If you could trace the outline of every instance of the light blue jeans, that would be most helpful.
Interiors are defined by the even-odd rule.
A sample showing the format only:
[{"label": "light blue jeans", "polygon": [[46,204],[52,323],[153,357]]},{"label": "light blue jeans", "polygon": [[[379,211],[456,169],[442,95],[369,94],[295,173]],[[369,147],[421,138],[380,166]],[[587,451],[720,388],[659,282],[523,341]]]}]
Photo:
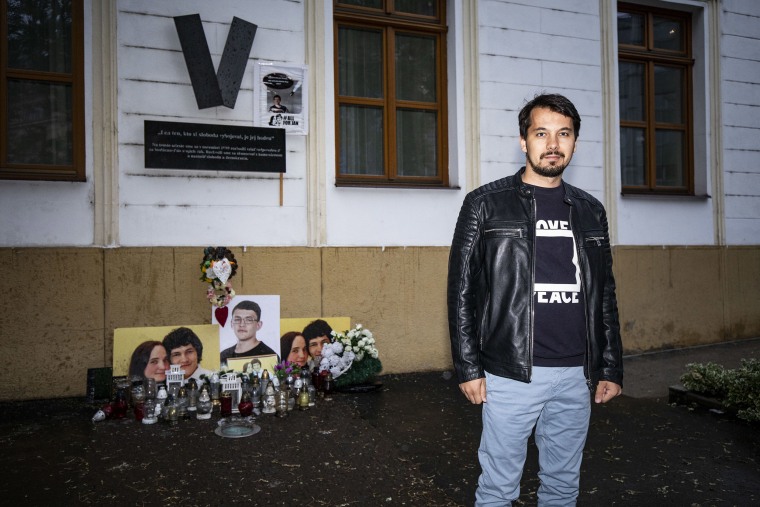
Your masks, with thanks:
[{"label": "light blue jeans", "polygon": [[520,496],[520,483],[527,452],[527,442],[535,425],[535,439],[539,452],[539,473],[538,506],[574,506],[578,495],[581,461],[589,424],[590,410],[590,393],[581,367],[562,368],[534,367],[531,383],[524,383],[486,373],[487,402],[482,406],[483,429],[478,453],[482,472],[479,478],[476,494],[476,506],[508,506]]}]

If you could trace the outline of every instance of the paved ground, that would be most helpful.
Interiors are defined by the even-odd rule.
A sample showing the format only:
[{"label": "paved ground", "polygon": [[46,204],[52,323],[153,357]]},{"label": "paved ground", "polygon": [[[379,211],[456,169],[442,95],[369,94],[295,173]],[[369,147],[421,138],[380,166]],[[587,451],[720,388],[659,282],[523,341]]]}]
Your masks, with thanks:
[{"label": "paved ground", "polygon": [[[215,422],[183,421],[173,427],[162,424],[146,427],[129,420],[90,423],[93,410],[80,399],[0,403],[0,497],[5,505],[409,505],[471,505],[479,469],[476,457],[480,428],[480,409],[465,402],[448,372],[382,376],[383,391],[359,394],[343,394],[305,413],[294,413],[283,419],[259,417],[260,433],[243,439],[224,439],[214,434]],[[739,506],[760,504],[760,428],[699,408],[668,405],[668,386],[676,384],[687,363],[713,361],[728,367],[738,366],[740,358],[760,357],[760,340],[627,357],[625,395],[606,405],[594,407],[584,463],[579,505],[612,505]],[[535,446],[530,443],[520,505],[534,505],[537,484]]]}]

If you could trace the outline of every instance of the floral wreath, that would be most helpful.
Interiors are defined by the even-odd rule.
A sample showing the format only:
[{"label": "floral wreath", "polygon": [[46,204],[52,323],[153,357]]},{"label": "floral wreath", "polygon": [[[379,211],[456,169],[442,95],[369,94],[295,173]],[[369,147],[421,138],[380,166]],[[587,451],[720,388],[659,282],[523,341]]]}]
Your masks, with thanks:
[{"label": "floral wreath", "polygon": [[235,295],[235,293],[229,280],[234,276],[237,270],[237,262],[232,252],[227,247],[208,247],[204,249],[204,257],[200,264],[201,274],[200,280],[209,284],[206,295],[210,303],[215,306],[221,308],[227,305]]}]

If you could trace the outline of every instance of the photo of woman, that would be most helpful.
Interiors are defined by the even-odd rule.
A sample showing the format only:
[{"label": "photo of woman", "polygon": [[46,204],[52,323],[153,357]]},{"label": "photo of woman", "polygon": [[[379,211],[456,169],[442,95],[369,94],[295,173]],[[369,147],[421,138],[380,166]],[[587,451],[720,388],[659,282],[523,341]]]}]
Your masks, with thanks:
[{"label": "photo of woman", "polygon": [[167,353],[161,342],[157,341],[145,341],[136,347],[131,357],[129,368],[129,376],[138,376],[155,379],[158,383],[166,380],[165,371],[169,369],[169,363]]},{"label": "photo of woman", "polygon": [[302,367],[306,365],[309,358],[306,341],[303,335],[299,332],[291,331],[283,335],[280,340],[280,349],[283,359]]}]

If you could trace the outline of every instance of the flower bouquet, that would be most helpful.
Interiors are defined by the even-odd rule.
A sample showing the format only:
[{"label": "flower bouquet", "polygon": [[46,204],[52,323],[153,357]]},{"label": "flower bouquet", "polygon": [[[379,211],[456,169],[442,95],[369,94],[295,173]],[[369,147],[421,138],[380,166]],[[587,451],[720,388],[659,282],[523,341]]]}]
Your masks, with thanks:
[{"label": "flower bouquet", "polygon": [[208,247],[204,249],[204,257],[200,264],[201,275],[200,280],[209,284],[207,291],[207,297],[210,303],[219,308],[225,307],[235,295],[234,291],[231,284],[228,280],[234,276],[237,270],[237,262],[232,252],[228,249],[224,247]]},{"label": "flower bouquet", "polygon": [[320,371],[330,370],[338,388],[365,383],[372,378],[382,370],[382,366],[372,333],[367,329],[363,328],[361,324],[357,324],[355,328],[341,333],[333,331],[331,343],[324,346],[322,350],[322,358],[320,364]]},{"label": "flower bouquet", "polygon": [[277,377],[280,382],[284,380],[290,375],[299,375],[301,372],[301,368],[298,364],[290,362],[286,360],[274,366],[274,373]]}]

